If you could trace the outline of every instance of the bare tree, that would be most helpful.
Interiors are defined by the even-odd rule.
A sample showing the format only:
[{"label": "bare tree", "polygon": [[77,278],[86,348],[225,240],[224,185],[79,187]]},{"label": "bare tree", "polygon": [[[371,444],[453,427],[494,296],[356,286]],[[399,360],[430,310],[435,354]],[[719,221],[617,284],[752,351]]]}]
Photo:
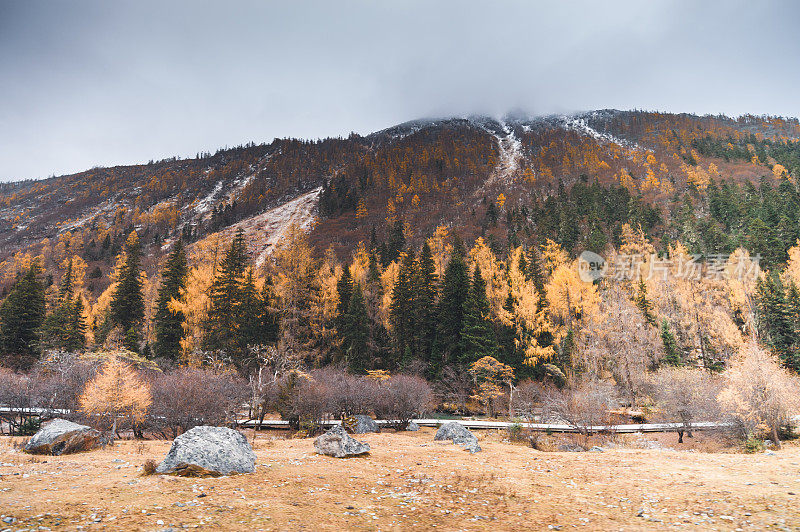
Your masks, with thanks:
[{"label": "bare tree", "polygon": [[164,436],[174,437],[198,425],[221,425],[233,421],[238,410],[248,395],[247,382],[232,371],[221,372],[192,368],[180,368],[154,377],[150,384],[152,403],[148,413],[148,424],[150,429]]},{"label": "bare tree", "polygon": [[790,422],[790,417],[800,409],[800,388],[797,377],[781,366],[780,362],[776,356],[754,343],[750,343],[742,349],[738,356],[732,359],[730,366],[723,374],[724,386],[719,395],[720,402],[730,409],[743,426],[746,436],[750,437],[761,430],[769,433],[776,446],[780,449],[779,430],[781,426]]},{"label": "bare tree", "polygon": [[528,378],[516,387],[516,392],[513,397],[511,404],[512,413],[517,415],[530,422],[534,420],[537,410],[540,410],[540,405],[547,390],[547,388],[541,383]]},{"label": "bare tree", "polygon": [[454,406],[457,413],[463,414],[468,411],[467,404],[471,395],[473,384],[473,379],[467,367],[462,365],[451,365],[444,368],[441,374],[441,378],[436,385],[437,394],[443,403]]},{"label": "bare tree", "polygon": [[691,423],[701,420],[706,421],[718,420],[720,415],[719,406],[717,398],[720,388],[720,379],[714,377],[707,372],[700,370],[688,368],[677,368],[665,367],[652,374],[649,381],[656,404],[661,418],[670,422],[678,422],[683,424],[685,428],[678,431],[679,438],[678,443],[683,443],[684,432],[688,432],[688,436],[692,437]]},{"label": "bare tree", "polygon": [[377,416],[382,419],[392,420],[396,422],[396,427],[401,430],[406,429],[411,420],[424,414],[433,404],[433,392],[429,384],[421,377],[401,374],[392,377],[382,385],[382,392],[379,396],[379,401],[375,408]]},{"label": "bare tree", "polygon": [[278,386],[279,382],[291,372],[297,370],[301,367],[301,356],[286,348],[282,343],[276,346],[250,346],[250,354],[255,363],[256,369],[249,375],[250,401],[250,417],[257,420],[256,431],[260,430],[268,407],[277,400]]},{"label": "bare tree", "polygon": [[544,418],[554,421],[565,423],[576,429],[586,438],[599,426],[609,426],[611,422],[610,412],[616,405],[614,389],[610,384],[600,381],[585,380],[573,384],[563,389],[548,387],[543,396],[543,402]]}]

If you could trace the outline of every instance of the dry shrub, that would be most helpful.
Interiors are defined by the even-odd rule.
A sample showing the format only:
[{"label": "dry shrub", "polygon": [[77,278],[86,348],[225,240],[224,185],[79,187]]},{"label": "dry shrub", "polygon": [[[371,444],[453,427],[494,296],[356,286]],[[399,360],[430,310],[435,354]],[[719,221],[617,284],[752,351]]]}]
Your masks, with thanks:
[{"label": "dry shrub", "polygon": [[327,368],[313,372],[314,379],[325,383],[328,405],[332,415],[344,417],[360,414],[369,414],[374,410],[377,399],[380,393],[379,385],[373,379],[369,379],[362,376],[356,376],[334,368]]},{"label": "dry shrub", "polygon": [[540,405],[548,388],[540,382],[531,379],[527,379],[519,384],[513,394],[512,407],[513,413],[517,416],[525,420],[530,422],[534,421],[535,417],[541,410]]},{"label": "dry shrub", "polygon": [[565,423],[577,430],[583,437],[584,441],[588,441],[588,436],[594,432],[593,427],[610,425],[611,421],[611,411],[617,404],[614,390],[611,385],[602,381],[586,380],[575,382],[563,389],[559,389],[553,386],[547,388],[543,396],[543,410],[544,418],[549,421]]},{"label": "dry shrub", "polygon": [[723,374],[724,386],[718,397],[721,404],[729,409],[742,428],[744,438],[749,439],[760,433],[767,433],[780,449],[779,435],[781,426],[790,423],[790,417],[800,409],[800,389],[798,378],[782,367],[778,358],[755,343],[751,343],[743,348],[739,354],[732,360],[729,367]]},{"label": "dry shrub", "polygon": [[203,425],[223,425],[233,421],[237,411],[248,396],[247,382],[234,373],[191,368],[180,368],[154,377],[151,381],[152,404],[150,409],[147,423],[149,428],[165,437],[174,437],[196,426]]},{"label": "dry shrub", "polygon": [[468,406],[472,392],[473,384],[473,379],[466,365],[451,365],[444,368],[441,373],[440,377],[436,384],[436,392],[441,401],[451,410],[458,414],[465,414],[469,413]]},{"label": "dry shrub", "polygon": [[691,436],[691,423],[701,421],[718,421],[722,417],[717,399],[721,384],[720,379],[716,378],[705,371],[691,368],[677,368],[665,367],[650,376],[651,394],[656,402],[657,412],[657,417],[664,421],[684,424],[685,430],[679,430],[679,443],[683,443],[683,436],[685,431]]},{"label": "dry shrub", "polygon": [[157,463],[154,459],[147,459],[143,465],[143,476],[148,476],[152,475],[156,473]]},{"label": "dry shrub", "polygon": [[333,418],[374,413],[378,418],[396,420],[398,428],[405,428],[410,420],[424,413],[433,404],[433,393],[427,382],[420,377],[411,375],[397,375],[381,382],[362,376],[352,375],[336,368],[326,368],[306,373],[294,372],[287,376],[280,384],[275,407],[283,419],[288,420],[296,430],[301,429],[311,436],[318,432],[322,423]]},{"label": "dry shrub", "polygon": [[378,401],[374,408],[377,418],[396,421],[397,429],[405,429],[413,418],[420,417],[433,406],[433,392],[429,384],[419,376],[402,374],[393,376],[381,386],[381,392],[378,397]]}]

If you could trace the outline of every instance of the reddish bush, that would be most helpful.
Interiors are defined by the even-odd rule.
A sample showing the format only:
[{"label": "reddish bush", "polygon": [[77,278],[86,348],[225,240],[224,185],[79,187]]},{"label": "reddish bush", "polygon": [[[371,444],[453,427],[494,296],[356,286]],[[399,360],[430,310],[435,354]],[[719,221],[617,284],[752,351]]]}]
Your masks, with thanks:
[{"label": "reddish bush", "polygon": [[248,387],[245,381],[233,373],[189,368],[181,368],[154,377],[151,382],[152,405],[149,412],[148,423],[149,429],[163,436],[174,437],[198,425],[223,425],[233,421],[237,412],[248,396]]},{"label": "reddish bush", "polygon": [[421,416],[433,406],[433,393],[429,384],[422,377],[401,374],[392,377],[382,384],[380,393],[374,410],[378,418],[396,421],[397,428],[404,429],[413,418]]}]

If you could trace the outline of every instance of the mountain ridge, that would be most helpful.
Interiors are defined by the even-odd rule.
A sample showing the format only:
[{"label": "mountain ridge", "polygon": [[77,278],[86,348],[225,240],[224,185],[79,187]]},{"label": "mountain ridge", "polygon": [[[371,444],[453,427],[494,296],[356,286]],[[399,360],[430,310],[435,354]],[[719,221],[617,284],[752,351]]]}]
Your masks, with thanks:
[{"label": "mountain ridge", "polygon": [[797,119],[748,115],[737,117],[601,109],[561,115],[493,117],[481,115],[415,119],[368,134],[315,140],[277,139],[268,144],[249,144],[185,159],[171,158],[142,165],[101,166],[71,175],[0,185],[0,266],[6,279],[13,276],[27,256],[43,255],[46,267],[54,270],[68,252],[78,252],[91,264],[99,262],[102,278],[112,269],[108,257],[118,251],[127,233],[135,229],[142,234],[154,264],[177,236],[191,242],[263,214],[321,187],[311,230],[312,241],[323,248],[331,246],[342,256],[370,237],[373,228],[383,234],[398,218],[404,221],[412,238],[420,239],[440,225],[454,227],[467,240],[487,233],[502,241],[503,231],[485,222],[496,217],[492,210],[509,211],[544,201],[582,181],[622,187],[668,219],[680,195],[701,193],[711,181],[756,182],[763,176],[773,177],[775,165],[781,165],[791,181],[800,171],[800,161],[794,152],[800,132]]}]

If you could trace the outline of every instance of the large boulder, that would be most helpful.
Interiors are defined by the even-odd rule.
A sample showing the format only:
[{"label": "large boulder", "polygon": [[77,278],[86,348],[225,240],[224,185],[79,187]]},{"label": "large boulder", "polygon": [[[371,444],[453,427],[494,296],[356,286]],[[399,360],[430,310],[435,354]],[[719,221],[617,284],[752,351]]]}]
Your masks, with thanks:
[{"label": "large boulder", "polygon": [[449,422],[439,427],[433,441],[445,441],[450,440],[455,444],[460,445],[471,453],[481,452],[481,450],[476,436],[469,431],[466,427],[456,422]]},{"label": "large boulder", "polygon": [[366,415],[356,415],[349,418],[348,428],[353,434],[377,433],[381,430],[376,422],[370,417]]},{"label": "large boulder", "polygon": [[349,435],[341,425],[335,425],[334,427],[314,440],[314,446],[317,453],[338,458],[342,458],[364,454],[369,452],[370,448],[369,444],[355,440]]},{"label": "large boulder", "polygon": [[45,424],[25,445],[24,451],[34,454],[40,454],[59,455],[86,451],[104,446],[110,442],[110,438],[99,431],[88,426],[82,425],[62,419],[57,418]]},{"label": "large boulder", "polygon": [[408,431],[419,431],[420,429],[419,425],[417,423],[412,420],[413,421],[410,421],[406,427],[407,432]]},{"label": "large boulder", "polygon": [[166,457],[156,468],[156,473],[184,476],[219,476],[254,472],[256,457],[248,441],[241,433],[226,427],[200,426],[191,429],[175,439]]}]

